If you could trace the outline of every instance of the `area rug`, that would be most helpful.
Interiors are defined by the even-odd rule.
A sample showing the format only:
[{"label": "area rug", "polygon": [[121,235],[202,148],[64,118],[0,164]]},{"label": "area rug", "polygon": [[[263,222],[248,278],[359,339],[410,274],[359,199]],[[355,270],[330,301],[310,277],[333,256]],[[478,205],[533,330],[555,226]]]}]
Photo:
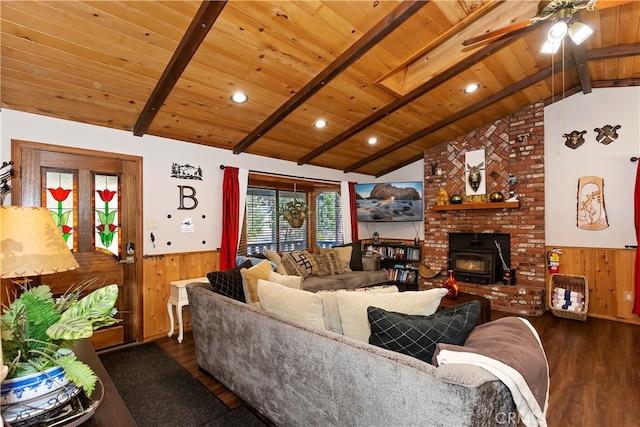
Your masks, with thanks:
[{"label": "area rug", "polygon": [[100,358],[139,427],[150,426],[264,426],[261,420],[243,406],[233,410],[229,409],[183,367],[163,350],[154,343],[149,343],[133,347],[101,355]]}]

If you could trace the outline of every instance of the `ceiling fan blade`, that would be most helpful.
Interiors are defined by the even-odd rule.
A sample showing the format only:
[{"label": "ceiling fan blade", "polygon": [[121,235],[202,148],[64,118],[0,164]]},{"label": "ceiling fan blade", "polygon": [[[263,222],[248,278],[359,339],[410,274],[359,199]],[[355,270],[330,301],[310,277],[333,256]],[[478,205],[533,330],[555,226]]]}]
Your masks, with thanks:
[{"label": "ceiling fan blade", "polygon": [[600,10],[612,7],[623,5],[628,3],[632,3],[634,0],[598,0],[595,5],[595,10]]},{"label": "ceiling fan blade", "polygon": [[534,24],[534,21],[528,20],[516,24],[483,34],[479,36],[473,37],[462,42],[463,46],[468,46],[476,43],[494,38],[511,32],[525,28]]}]

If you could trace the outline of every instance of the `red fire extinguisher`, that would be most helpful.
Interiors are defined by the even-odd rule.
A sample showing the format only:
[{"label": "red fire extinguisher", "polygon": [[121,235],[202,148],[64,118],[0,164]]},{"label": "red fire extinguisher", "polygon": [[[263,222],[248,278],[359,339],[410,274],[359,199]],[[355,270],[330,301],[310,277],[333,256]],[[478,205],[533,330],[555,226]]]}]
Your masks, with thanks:
[{"label": "red fire extinguisher", "polygon": [[554,247],[551,251],[547,252],[548,266],[550,274],[560,274],[560,255],[562,255],[562,251]]}]

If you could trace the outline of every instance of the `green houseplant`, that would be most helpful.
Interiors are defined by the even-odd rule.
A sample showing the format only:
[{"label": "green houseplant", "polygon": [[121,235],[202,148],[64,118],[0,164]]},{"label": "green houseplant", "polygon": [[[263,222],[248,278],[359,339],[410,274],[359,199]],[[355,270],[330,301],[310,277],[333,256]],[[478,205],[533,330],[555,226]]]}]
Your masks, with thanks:
[{"label": "green houseplant", "polygon": [[113,317],[117,311],[114,306],[118,296],[118,285],[110,285],[97,289],[80,299],[81,292],[86,286],[81,286],[59,297],[54,297],[48,285],[41,285],[26,290],[8,306],[3,306],[3,312],[0,318],[3,358],[9,369],[7,379],[18,378],[58,366],[63,369],[68,379],[90,396],[98,379],[90,367],[78,360],[71,350],[77,341],[91,337],[96,329],[121,321]]},{"label": "green houseplant", "polygon": [[303,201],[296,198],[286,203],[280,207],[279,211],[279,215],[284,219],[294,228],[299,228],[303,225],[305,218],[307,218],[309,214],[309,210],[307,204]]}]

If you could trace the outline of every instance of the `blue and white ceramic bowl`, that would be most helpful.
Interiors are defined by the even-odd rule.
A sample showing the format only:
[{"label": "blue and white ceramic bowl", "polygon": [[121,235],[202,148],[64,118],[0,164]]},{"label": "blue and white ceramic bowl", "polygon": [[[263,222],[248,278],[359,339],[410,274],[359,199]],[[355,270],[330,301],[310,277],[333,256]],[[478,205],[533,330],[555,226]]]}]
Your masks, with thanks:
[{"label": "blue and white ceramic bowl", "polygon": [[1,386],[1,395],[0,402],[2,406],[30,400],[52,392],[67,385],[69,380],[61,367],[53,367],[42,372],[36,373],[21,377],[5,380]]}]

